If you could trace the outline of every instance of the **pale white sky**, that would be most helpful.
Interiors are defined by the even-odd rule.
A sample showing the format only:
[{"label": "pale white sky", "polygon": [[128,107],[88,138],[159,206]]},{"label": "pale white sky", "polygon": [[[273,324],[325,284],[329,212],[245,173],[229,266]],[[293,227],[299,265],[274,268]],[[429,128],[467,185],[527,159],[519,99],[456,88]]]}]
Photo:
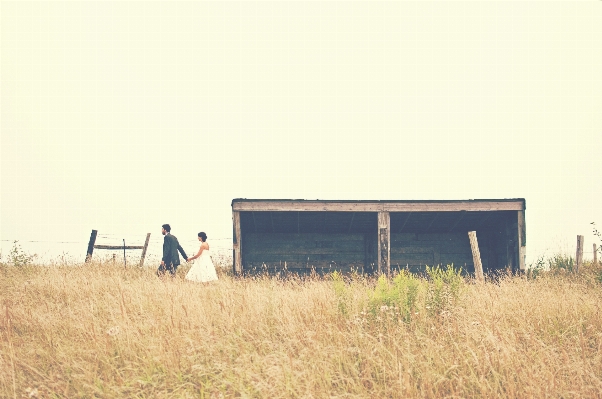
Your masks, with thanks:
[{"label": "pale white sky", "polygon": [[[161,223],[171,223],[174,233],[193,250],[197,231],[205,230],[210,238],[231,238],[231,199],[238,198],[362,199],[419,199],[526,198],[527,261],[542,253],[574,248],[577,233],[585,235],[591,258],[591,221],[602,227],[602,2],[251,2],[1,2],[1,158],[0,237],[4,252],[18,238],[25,249],[34,240],[83,242],[67,249],[77,257],[83,256],[91,228],[130,241],[151,232],[158,247]],[[60,253],[68,246],[50,243],[53,252]]]}]

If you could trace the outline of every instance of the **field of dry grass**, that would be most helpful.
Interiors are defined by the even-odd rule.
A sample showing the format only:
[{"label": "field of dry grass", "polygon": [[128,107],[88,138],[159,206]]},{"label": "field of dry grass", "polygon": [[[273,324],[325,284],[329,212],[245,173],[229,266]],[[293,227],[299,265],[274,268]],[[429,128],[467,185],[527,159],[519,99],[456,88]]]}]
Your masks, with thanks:
[{"label": "field of dry grass", "polygon": [[428,281],[407,276],[394,282],[369,280],[362,278],[313,280],[261,278],[236,279],[223,274],[219,282],[206,285],[184,282],[182,269],[176,279],[159,280],[152,269],[95,264],[61,266],[0,266],[0,397],[207,398],[230,397],[317,397],[481,397],[485,398],[602,397],[602,339],[601,288],[590,265],[581,275],[542,273],[537,278],[509,277],[484,284],[455,280]]}]

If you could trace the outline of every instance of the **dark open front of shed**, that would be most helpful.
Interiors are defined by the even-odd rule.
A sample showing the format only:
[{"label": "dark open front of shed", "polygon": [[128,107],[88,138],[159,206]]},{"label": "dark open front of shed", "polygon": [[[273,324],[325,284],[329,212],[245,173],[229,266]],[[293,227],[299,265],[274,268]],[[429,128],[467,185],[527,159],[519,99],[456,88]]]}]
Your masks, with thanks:
[{"label": "dark open front of shed", "polygon": [[526,233],[525,199],[411,201],[357,201],[235,199],[232,202],[234,237],[234,273],[274,272],[285,271],[304,274],[314,270],[319,273],[334,271],[368,273],[387,273],[404,268],[414,272],[422,271],[428,266],[453,264],[469,273],[475,273],[468,232],[476,230],[483,269],[486,273],[508,269],[516,272],[525,268]]}]

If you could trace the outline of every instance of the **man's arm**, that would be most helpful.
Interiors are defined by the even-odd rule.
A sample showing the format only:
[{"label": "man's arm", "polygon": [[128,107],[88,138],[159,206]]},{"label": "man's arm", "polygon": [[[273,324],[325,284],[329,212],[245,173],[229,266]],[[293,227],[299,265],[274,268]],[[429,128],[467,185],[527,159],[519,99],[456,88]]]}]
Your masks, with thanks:
[{"label": "man's arm", "polygon": [[187,262],[188,258],[188,257],[183,249],[179,243],[179,241],[177,247],[177,248],[179,252]]}]

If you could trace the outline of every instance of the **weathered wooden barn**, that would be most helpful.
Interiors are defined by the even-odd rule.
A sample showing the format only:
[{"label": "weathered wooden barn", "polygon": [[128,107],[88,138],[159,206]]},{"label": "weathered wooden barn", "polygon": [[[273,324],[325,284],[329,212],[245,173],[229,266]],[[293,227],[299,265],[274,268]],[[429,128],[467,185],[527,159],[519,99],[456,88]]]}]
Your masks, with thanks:
[{"label": "weathered wooden barn", "polygon": [[285,270],[298,273],[306,273],[314,270],[319,273],[337,270],[348,272],[355,270],[361,273],[388,273],[404,267],[414,272],[423,271],[427,266],[452,264],[468,273],[475,273],[468,231],[476,231],[484,273],[509,269],[514,272],[525,269],[526,230],[525,221],[525,199],[463,200],[406,200],[384,201],[236,199],[232,202],[233,221],[234,273],[247,273],[260,271],[277,272]]}]

